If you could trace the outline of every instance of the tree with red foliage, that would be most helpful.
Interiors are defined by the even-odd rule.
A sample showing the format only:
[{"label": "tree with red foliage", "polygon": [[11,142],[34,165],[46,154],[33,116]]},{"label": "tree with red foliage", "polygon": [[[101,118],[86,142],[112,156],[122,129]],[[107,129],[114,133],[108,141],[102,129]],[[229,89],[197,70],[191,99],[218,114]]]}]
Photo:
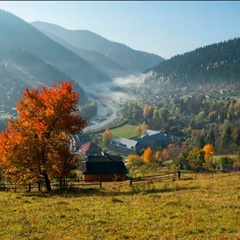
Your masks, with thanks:
[{"label": "tree with red foliage", "polygon": [[72,167],[74,160],[69,148],[69,139],[68,134],[72,134],[81,133],[88,123],[88,119],[84,119],[77,114],[77,106],[79,99],[79,94],[73,90],[73,82],[60,82],[58,83],[53,83],[49,88],[45,86],[24,90],[22,99],[20,99],[16,107],[19,115],[15,120],[8,119],[7,129],[0,134],[0,167],[5,177],[16,183],[30,183],[39,181],[40,179],[44,179],[47,191],[51,190],[50,180],[54,178],[62,179],[68,176]]}]

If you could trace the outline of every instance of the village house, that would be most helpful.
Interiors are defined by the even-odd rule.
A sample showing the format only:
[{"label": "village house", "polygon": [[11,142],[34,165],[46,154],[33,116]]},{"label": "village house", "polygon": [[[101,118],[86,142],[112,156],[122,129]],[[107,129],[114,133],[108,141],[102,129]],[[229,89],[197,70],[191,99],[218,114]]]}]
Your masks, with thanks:
[{"label": "village house", "polygon": [[139,147],[139,143],[135,140],[133,140],[125,138],[116,137],[116,139],[115,137],[111,143],[110,142],[109,149],[112,151],[118,154],[126,156],[130,154],[137,154]]},{"label": "village house", "polygon": [[144,134],[138,138],[134,139],[119,138],[119,137],[113,139],[109,146],[110,150],[118,154],[120,154],[126,156],[130,154],[134,154],[141,155],[143,151],[145,148],[150,147],[153,149],[160,147],[166,147],[171,143],[172,139],[168,136],[165,134],[158,131],[148,130],[147,130],[145,134]]},{"label": "village house", "polygon": [[121,156],[110,155],[108,154],[103,154],[105,155],[91,156],[87,156],[86,160],[81,162],[82,173],[82,177],[84,181],[122,181],[126,180],[126,176],[128,172],[128,171],[123,160]]},{"label": "village house", "polygon": [[77,134],[73,135],[69,134],[70,140],[70,151],[73,153],[75,153],[79,151],[80,146],[81,146],[86,143],[91,141],[90,137],[88,135],[84,134]]},{"label": "village house", "polygon": [[78,153],[85,158],[86,157],[92,155],[102,155],[103,150],[94,143],[90,141],[87,142],[80,146]]}]

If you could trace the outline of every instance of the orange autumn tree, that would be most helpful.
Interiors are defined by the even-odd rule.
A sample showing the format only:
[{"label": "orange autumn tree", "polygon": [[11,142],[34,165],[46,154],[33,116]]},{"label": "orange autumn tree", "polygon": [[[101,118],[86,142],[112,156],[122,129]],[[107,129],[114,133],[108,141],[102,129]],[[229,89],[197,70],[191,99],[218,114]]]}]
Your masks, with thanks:
[{"label": "orange autumn tree", "polygon": [[154,155],[152,149],[149,147],[147,147],[144,151],[143,155],[142,156],[143,162],[147,164],[148,163],[150,163],[154,161]]},{"label": "orange autumn tree", "polygon": [[60,82],[58,83],[53,83],[49,88],[45,86],[35,88],[31,90],[26,88],[23,93],[23,98],[19,100],[17,105],[18,117],[14,120],[8,119],[7,129],[0,134],[0,168],[4,174],[5,178],[9,179],[13,182],[30,183],[39,181],[40,179],[44,179],[48,191],[51,190],[50,180],[54,178],[62,179],[68,176],[72,167],[74,160],[69,148],[69,139],[68,134],[72,134],[81,133],[88,123],[88,120],[81,117],[77,114],[77,106],[79,99],[79,94],[73,90],[73,82]]},{"label": "orange autumn tree", "polygon": [[205,156],[205,164],[208,169],[212,169],[213,165],[213,156],[215,152],[214,147],[212,144],[207,144],[203,147],[203,151],[205,152],[204,158]]}]

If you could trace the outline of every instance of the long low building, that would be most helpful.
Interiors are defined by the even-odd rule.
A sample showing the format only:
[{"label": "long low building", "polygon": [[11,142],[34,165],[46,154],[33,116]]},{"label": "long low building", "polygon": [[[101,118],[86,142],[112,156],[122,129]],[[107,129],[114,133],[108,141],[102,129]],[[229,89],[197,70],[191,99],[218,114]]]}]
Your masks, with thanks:
[{"label": "long low building", "polygon": [[173,141],[170,137],[165,134],[158,131],[148,130],[147,130],[145,134],[144,134],[140,137],[135,139],[131,139],[121,138],[120,137],[114,138],[110,144],[109,149],[114,152],[118,154],[126,156],[130,154],[136,154],[141,155],[143,150],[144,149],[148,147],[154,148],[161,147],[166,147]]}]

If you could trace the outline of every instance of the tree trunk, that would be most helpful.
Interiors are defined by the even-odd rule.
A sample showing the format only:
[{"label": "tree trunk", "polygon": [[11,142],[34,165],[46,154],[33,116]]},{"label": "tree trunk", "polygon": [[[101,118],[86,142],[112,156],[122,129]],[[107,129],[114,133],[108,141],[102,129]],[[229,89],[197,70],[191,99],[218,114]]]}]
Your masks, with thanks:
[{"label": "tree trunk", "polygon": [[51,191],[52,190],[51,187],[50,181],[48,177],[48,175],[46,171],[44,171],[43,174],[45,181],[45,183],[47,191]]}]

